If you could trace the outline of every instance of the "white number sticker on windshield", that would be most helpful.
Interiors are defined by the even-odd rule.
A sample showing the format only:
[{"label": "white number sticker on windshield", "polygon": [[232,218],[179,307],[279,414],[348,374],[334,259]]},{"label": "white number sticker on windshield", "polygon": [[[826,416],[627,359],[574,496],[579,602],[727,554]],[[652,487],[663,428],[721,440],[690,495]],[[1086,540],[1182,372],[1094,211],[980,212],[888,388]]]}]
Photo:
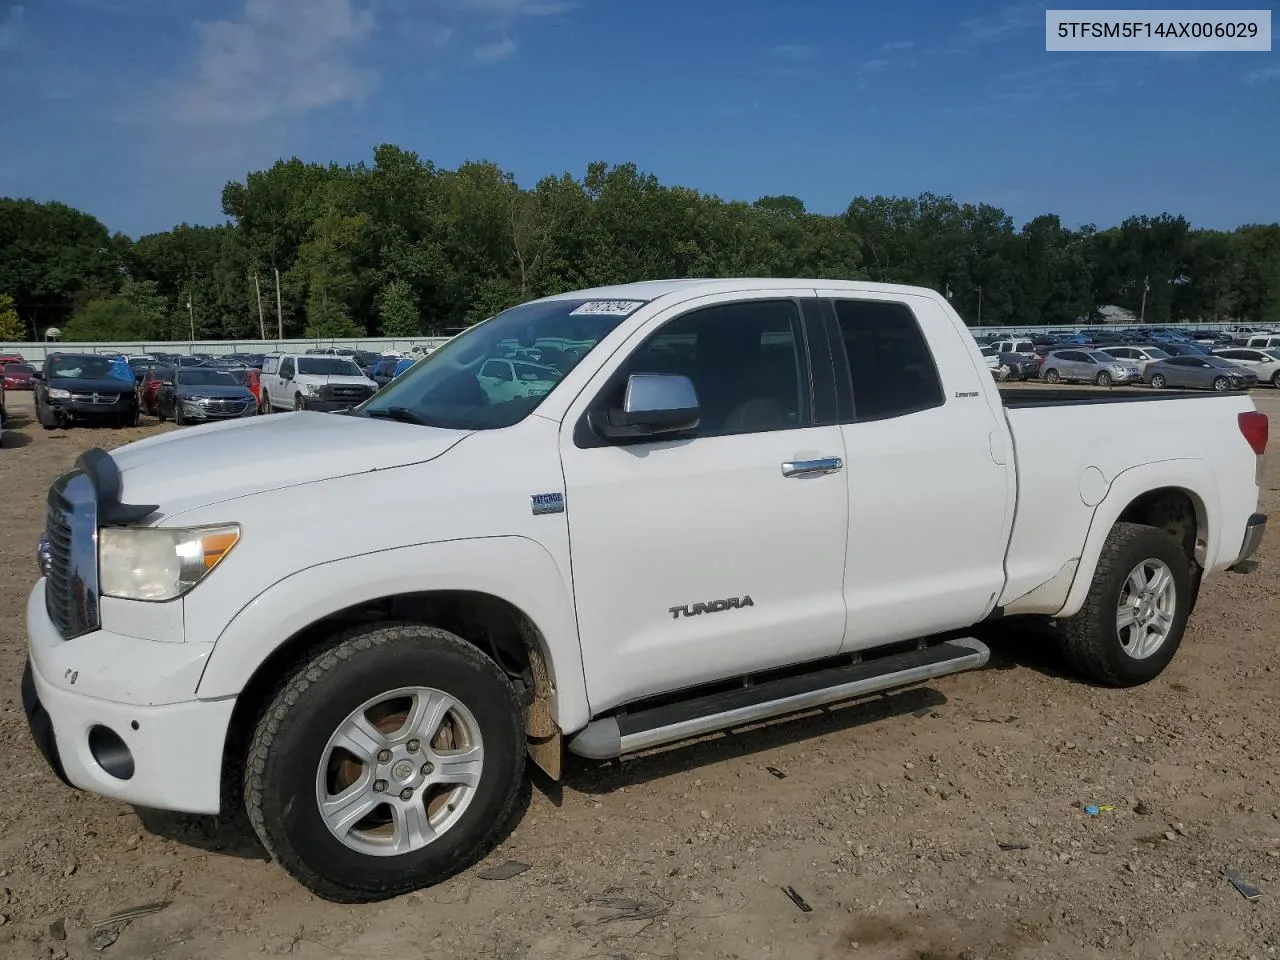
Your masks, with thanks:
[{"label": "white number sticker on windshield", "polygon": [[626,316],[643,305],[644,301],[616,300],[587,301],[573,310],[570,315],[603,315]]}]

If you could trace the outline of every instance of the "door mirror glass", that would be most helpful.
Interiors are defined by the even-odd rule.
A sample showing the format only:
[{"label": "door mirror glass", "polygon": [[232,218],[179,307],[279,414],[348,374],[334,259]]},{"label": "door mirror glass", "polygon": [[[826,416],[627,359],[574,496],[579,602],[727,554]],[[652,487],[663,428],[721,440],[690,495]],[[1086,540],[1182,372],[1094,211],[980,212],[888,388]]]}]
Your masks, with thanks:
[{"label": "door mirror glass", "polygon": [[593,428],[602,436],[611,439],[641,439],[685,433],[696,429],[700,422],[699,400],[692,381],[685,375],[636,373],[629,376],[621,409],[598,411],[591,418]]}]

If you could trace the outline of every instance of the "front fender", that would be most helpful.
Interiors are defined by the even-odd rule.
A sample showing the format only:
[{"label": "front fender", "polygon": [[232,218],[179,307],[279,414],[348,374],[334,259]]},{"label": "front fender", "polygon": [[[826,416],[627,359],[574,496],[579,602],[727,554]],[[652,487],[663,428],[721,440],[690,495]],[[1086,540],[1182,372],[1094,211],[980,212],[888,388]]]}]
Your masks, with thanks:
[{"label": "front fender", "polygon": [[1078,612],[1084,604],[1099,562],[1103,545],[1112,528],[1126,508],[1139,497],[1156,489],[1177,488],[1186,491],[1196,505],[1199,527],[1196,538],[1204,544],[1207,567],[1219,553],[1217,539],[1222,528],[1218,485],[1211,464],[1203,459],[1174,459],[1144,464],[1122,471],[1111,482],[1104,497],[1094,512],[1073,581],[1064,604],[1054,616],[1067,617]]},{"label": "front fender", "polygon": [[280,579],[248,603],[219,634],[198,686],[197,695],[205,700],[238,695],[261,665],[279,645],[306,626],[349,607],[394,595],[424,591],[455,590],[487,593],[513,604],[533,622],[545,640],[554,692],[552,707],[558,724],[567,732],[586,726],[590,716],[575,616],[567,587],[551,554],[536,541],[516,535],[428,543],[370,553],[318,564]]}]

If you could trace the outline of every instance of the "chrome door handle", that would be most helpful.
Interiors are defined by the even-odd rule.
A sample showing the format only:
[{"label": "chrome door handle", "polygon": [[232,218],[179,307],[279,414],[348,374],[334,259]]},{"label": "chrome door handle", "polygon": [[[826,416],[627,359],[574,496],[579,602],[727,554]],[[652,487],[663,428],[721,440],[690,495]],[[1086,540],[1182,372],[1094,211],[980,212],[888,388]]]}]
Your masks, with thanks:
[{"label": "chrome door handle", "polygon": [[802,477],[828,474],[836,472],[843,468],[843,460],[838,457],[827,457],[818,459],[787,462],[782,463],[781,468],[784,477]]}]

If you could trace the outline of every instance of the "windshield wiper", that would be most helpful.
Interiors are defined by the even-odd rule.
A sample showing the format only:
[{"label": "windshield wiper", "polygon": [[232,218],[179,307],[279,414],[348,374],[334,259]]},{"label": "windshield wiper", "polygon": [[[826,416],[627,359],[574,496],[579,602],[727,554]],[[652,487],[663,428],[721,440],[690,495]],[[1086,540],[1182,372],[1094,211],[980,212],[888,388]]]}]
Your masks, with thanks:
[{"label": "windshield wiper", "polygon": [[408,407],[400,406],[394,406],[383,409],[364,410],[366,416],[384,418],[418,425],[429,426],[433,425],[430,419]]}]

